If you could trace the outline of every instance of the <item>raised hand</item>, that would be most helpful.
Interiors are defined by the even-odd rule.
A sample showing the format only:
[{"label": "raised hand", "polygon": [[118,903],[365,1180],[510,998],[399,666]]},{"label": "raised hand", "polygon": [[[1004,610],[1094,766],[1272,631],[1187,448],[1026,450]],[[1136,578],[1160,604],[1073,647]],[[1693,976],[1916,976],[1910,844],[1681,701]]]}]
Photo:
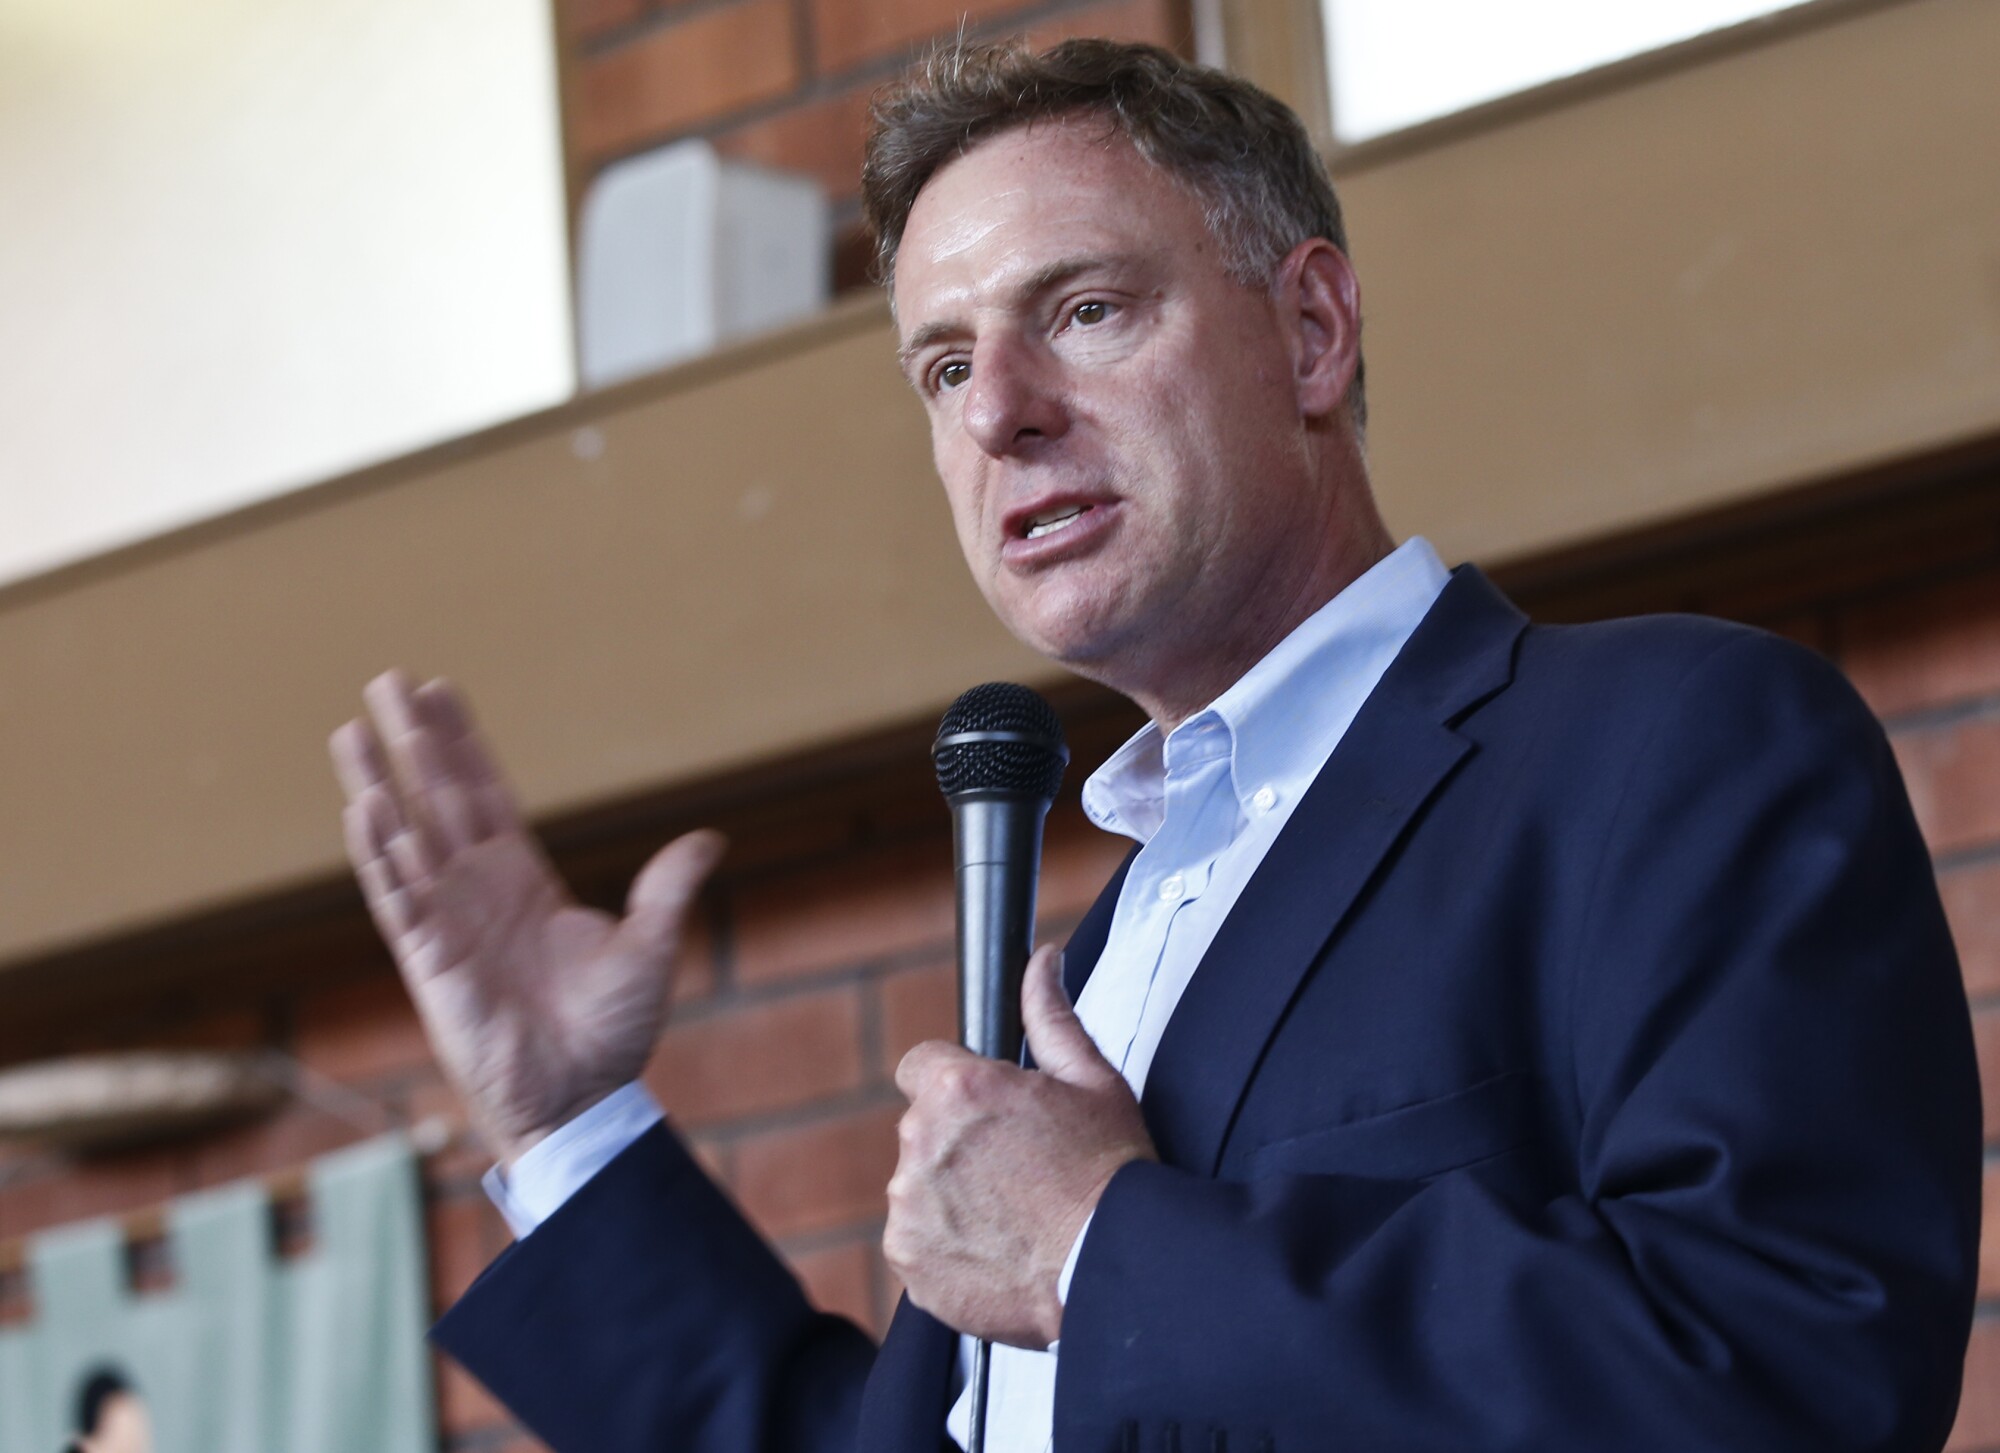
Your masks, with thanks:
[{"label": "raised hand", "polygon": [[911,1049],[897,1068],[896,1083],[912,1104],[899,1125],[900,1157],[890,1187],[884,1258],[903,1281],[913,1302],[960,1332],[1040,1350],[1059,1337],[1062,1309],[1056,1286],[1071,1247],[1116,1170],[1134,1159],[1158,1159],[1136,1099],[1117,1069],[1104,1059],[1074,1014],[1061,984],[1060,953],[1045,947],[1030,959],[1022,990],[1023,1024],[1037,1071],[982,1058],[938,1040]]},{"label": "raised hand", "polygon": [[415,687],[399,672],[372,681],[364,692],[369,715],[341,726],[330,739],[335,769],[347,796],[344,820],[347,848],[371,914],[399,966],[441,1064],[466,1100],[475,1125],[497,1155],[509,1164],[540,1138],[640,1073],[663,1025],[687,910],[725,846],[719,834],[699,830],[670,843],[637,875],[623,919],[576,904],[528,829],[453,687],[438,679]]}]

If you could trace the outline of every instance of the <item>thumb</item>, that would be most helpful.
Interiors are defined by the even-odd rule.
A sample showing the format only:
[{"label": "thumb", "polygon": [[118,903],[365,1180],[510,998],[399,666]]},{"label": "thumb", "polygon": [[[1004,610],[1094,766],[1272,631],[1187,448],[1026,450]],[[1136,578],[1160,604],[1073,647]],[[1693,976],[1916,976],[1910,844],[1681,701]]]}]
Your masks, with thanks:
[{"label": "thumb", "polygon": [[616,933],[625,948],[659,953],[675,950],[691,903],[728,845],[723,835],[708,828],[682,835],[659,851],[638,874],[628,896],[626,917]]},{"label": "thumb", "polygon": [[1053,946],[1044,946],[1032,955],[1024,975],[1022,993],[1022,1020],[1028,1046],[1039,1069],[1066,1083],[1095,1088],[1123,1080],[1114,1067],[1102,1056],[1075,1014],[1062,983],[1062,953]]}]

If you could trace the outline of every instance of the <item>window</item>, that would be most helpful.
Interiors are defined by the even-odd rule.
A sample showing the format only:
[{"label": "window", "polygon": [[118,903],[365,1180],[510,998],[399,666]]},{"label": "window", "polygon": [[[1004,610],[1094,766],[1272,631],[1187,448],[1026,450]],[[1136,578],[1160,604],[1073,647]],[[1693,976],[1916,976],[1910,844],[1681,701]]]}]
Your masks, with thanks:
[{"label": "window", "polygon": [[573,390],[564,191],[550,0],[0,0],[0,514],[0,584],[559,401]]},{"label": "window", "polygon": [[1342,143],[1353,144],[1567,76],[1804,3],[1811,0],[1489,0],[1322,0],[1335,136]]}]

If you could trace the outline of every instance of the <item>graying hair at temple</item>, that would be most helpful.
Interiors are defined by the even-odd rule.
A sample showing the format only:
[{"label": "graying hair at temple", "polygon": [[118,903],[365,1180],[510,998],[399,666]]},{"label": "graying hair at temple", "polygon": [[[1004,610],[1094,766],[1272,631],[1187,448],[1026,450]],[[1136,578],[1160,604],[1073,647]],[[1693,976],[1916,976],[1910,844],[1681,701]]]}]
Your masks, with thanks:
[{"label": "graying hair at temple", "polygon": [[[987,136],[1041,119],[1099,114],[1149,161],[1180,183],[1200,202],[1229,272],[1247,287],[1269,287],[1282,260],[1300,241],[1319,236],[1348,251],[1339,200],[1326,170],[1299,117],[1283,103],[1248,82],[1149,45],[1083,38],[1037,53],[1022,45],[953,44],[940,47],[875,99],[862,179],[864,213],[876,239],[876,272],[884,284],[891,282],[904,229],[919,191],[937,170]],[[1367,419],[1362,372],[1358,367],[1348,400],[1357,428]]]}]

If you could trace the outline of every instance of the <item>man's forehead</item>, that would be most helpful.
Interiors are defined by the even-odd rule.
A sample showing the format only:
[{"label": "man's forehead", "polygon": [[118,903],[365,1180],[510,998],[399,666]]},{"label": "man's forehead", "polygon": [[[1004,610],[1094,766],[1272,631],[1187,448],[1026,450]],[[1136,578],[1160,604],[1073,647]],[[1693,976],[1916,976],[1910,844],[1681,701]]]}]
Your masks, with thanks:
[{"label": "man's forehead", "polygon": [[[1180,188],[1102,118],[1092,117],[1011,129],[981,143],[934,174],[912,207],[898,253],[891,293],[906,334],[925,325],[932,307],[951,307],[981,297],[1032,291],[1055,273],[1074,273],[1086,261],[1102,265],[1149,249],[1168,193],[1185,204]],[[1157,187],[1163,196],[1135,201],[1134,191],[1149,195]]]},{"label": "man's forehead", "polygon": [[1149,174],[1166,183],[1168,179],[1141,156],[1136,146],[1110,118],[1092,112],[1065,117],[1041,118],[984,136],[935,171],[919,191],[910,212],[910,224],[944,206],[972,206],[997,213],[1080,188],[1087,191],[1118,182],[1129,184]]}]

